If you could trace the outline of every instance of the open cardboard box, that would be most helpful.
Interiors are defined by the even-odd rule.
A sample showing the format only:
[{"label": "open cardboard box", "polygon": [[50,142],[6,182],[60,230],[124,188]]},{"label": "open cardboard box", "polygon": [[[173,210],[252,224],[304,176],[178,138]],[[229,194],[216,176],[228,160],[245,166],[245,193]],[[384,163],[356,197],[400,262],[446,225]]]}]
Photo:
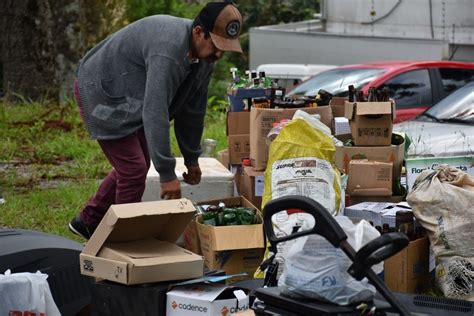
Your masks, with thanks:
[{"label": "open cardboard box", "polygon": [[[223,269],[227,274],[248,273],[251,277],[262,261],[265,248],[263,220],[261,215],[257,210],[256,223],[252,225],[218,226],[203,225],[202,216],[198,216],[196,220],[197,229],[203,255],[205,258],[205,265],[210,269]],[[259,210],[246,199],[242,197],[233,197],[199,203],[203,205],[217,205],[223,201],[227,207],[239,206],[250,207]]]},{"label": "open cardboard box", "polygon": [[391,144],[391,140],[393,125],[393,120],[395,117],[395,102],[349,102],[345,101],[345,116],[349,121],[351,132],[356,146],[386,146]]},{"label": "open cardboard box", "polygon": [[171,200],[112,205],[87,243],[80,255],[80,265],[82,274],[109,280],[124,284],[137,284],[195,278],[203,276],[203,258],[185,249],[178,247],[175,243],[196,212],[192,202],[187,199]]}]

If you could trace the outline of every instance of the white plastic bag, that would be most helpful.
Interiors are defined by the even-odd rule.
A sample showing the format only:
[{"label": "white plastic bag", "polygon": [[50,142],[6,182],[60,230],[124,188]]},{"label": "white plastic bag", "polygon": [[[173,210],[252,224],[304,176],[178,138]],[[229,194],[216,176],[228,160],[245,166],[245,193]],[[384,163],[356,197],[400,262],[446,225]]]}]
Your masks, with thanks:
[{"label": "white plastic bag", "polygon": [[[283,273],[279,280],[278,286],[282,287],[282,292],[293,297],[297,297],[321,299],[341,305],[347,305],[358,302],[372,299],[376,291],[366,278],[360,281],[356,280],[346,272],[352,263],[341,249],[335,248],[323,237],[318,235],[309,235],[295,240],[285,257],[285,265]],[[356,251],[370,241],[380,236],[379,232],[366,221],[362,221],[355,225],[346,216],[338,216],[334,218],[348,235],[348,242]],[[383,270],[383,262],[373,267],[376,274]]]},{"label": "white plastic bag", "polygon": [[52,297],[47,280],[47,275],[39,272],[35,273],[12,273],[8,269],[4,275],[0,273],[0,315],[24,315],[28,314],[50,316],[60,316],[60,313]]}]

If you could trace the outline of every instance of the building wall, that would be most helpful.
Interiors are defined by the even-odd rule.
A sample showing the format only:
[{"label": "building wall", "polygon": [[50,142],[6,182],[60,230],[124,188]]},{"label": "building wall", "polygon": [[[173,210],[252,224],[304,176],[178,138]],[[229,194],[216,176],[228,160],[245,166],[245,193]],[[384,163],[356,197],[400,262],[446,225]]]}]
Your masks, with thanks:
[{"label": "building wall", "polygon": [[445,40],[451,43],[474,45],[474,0],[385,0],[381,1],[369,0],[363,0],[351,1],[351,5],[346,5],[350,0],[323,0],[323,15],[326,21],[326,31],[330,33],[375,36],[434,39]]},{"label": "building wall", "polygon": [[449,55],[449,48],[446,42],[435,40],[421,40],[359,36],[353,36],[320,32],[293,32],[268,29],[264,28],[250,28],[250,48],[249,57],[251,70],[264,63],[297,63],[342,65],[379,60],[434,60],[447,59]]}]

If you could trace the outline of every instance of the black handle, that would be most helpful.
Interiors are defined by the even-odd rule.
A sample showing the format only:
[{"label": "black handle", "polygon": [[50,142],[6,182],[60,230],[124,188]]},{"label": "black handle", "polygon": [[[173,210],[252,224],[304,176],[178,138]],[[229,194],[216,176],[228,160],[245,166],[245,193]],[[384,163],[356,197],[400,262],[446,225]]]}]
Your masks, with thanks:
[{"label": "black handle", "polygon": [[[338,248],[341,241],[346,240],[347,236],[343,230],[329,212],[321,204],[310,198],[302,196],[291,195],[293,196],[285,196],[271,201],[266,204],[263,210],[264,218],[264,226],[267,237],[273,247],[275,247],[277,243],[293,239],[299,237],[312,234],[317,234],[326,238],[334,247]],[[315,220],[315,224],[313,228],[309,230],[294,233],[290,235],[281,237],[276,237],[271,219],[274,214],[287,209],[297,209],[303,211],[312,215]]]},{"label": "black handle", "polygon": [[356,253],[353,262],[353,264],[348,271],[355,279],[360,280],[366,276],[364,270],[392,256],[400,251],[408,245],[409,241],[408,237],[402,233],[395,232],[385,234],[369,242]]}]

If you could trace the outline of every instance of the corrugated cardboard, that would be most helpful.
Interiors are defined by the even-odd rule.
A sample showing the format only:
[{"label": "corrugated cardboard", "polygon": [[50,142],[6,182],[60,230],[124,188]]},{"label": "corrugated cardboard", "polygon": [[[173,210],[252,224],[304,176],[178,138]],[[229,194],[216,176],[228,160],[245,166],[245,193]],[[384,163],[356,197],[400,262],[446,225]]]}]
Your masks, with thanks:
[{"label": "corrugated cardboard", "polygon": [[246,111],[242,112],[227,112],[227,135],[250,134],[250,112]]},{"label": "corrugated cardboard", "polygon": [[[265,245],[262,218],[258,211],[257,216],[258,224],[250,225],[222,226],[214,226],[204,225],[200,216],[197,219],[197,228],[201,245],[202,252],[205,258],[205,265],[210,269],[222,269],[228,274],[234,274],[246,272],[250,278],[260,264],[263,257]],[[202,204],[217,205],[221,202],[224,202],[226,206],[242,206],[256,208],[253,204],[243,197],[233,197],[224,199],[203,202]]]},{"label": "corrugated cardboard", "polygon": [[178,247],[175,243],[195,213],[195,209],[191,201],[186,199],[135,203],[128,204],[112,205],[102,220],[80,255],[81,274],[101,278],[124,284],[136,284],[201,277],[203,273],[203,258],[187,250]]},{"label": "corrugated cardboard", "polygon": [[330,100],[329,104],[332,110],[333,116],[334,118],[339,117],[344,117],[345,111],[345,103],[347,100],[347,98],[339,97],[334,97]]},{"label": "corrugated cardboard", "polygon": [[244,167],[243,177],[241,189],[241,195],[242,195],[260,209],[262,204],[262,198],[264,187],[264,171],[255,171],[253,167]]},{"label": "corrugated cardboard", "polygon": [[250,134],[245,134],[243,135],[229,135],[228,140],[229,160],[231,164],[236,165],[241,164],[243,159],[249,158],[250,154]]},{"label": "corrugated cardboard", "polygon": [[201,255],[202,255],[201,246],[199,240],[196,223],[195,219],[193,219],[187,226],[184,231],[183,233],[184,247],[188,250],[196,254]]},{"label": "corrugated cardboard", "polygon": [[353,103],[349,102],[345,102],[345,117],[349,120],[352,136],[356,146],[379,146],[390,145],[392,132],[395,109],[395,104],[391,102],[357,102]]},{"label": "corrugated cardboard", "polygon": [[[393,162],[393,179],[400,179],[404,156],[405,139],[398,137],[396,143],[395,141],[389,146],[379,146],[375,147],[365,146],[336,146],[335,161],[336,166],[342,171],[347,174],[349,171],[349,161],[356,159],[365,159],[383,162]],[[337,138],[343,141],[347,139],[347,135],[338,135]]]},{"label": "corrugated cardboard", "polygon": [[391,291],[406,293],[419,293],[425,288],[428,283],[429,275],[429,241],[427,237],[424,237],[410,242],[406,248],[393,256],[385,260],[384,265],[384,273],[385,283]]},{"label": "corrugated cardboard", "polygon": [[223,149],[217,153],[217,160],[223,165],[227,168],[229,168],[230,160],[229,156],[229,152],[228,149]]},{"label": "corrugated cardboard", "polygon": [[386,162],[370,161],[366,159],[361,160],[351,160],[349,163],[349,178],[348,182],[347,193],[352,196],[392,196],[392,176],[393,162]]},{"label": "corrugated cardboard", "polygon": [[240,311],[249,309],[249,296],[247,292],[239,288],[235,288],[221,285],[211,284],[200,284],[194,285],[177,286],[167,293],[167,301],[166,316],[183,316],[206,315],[210,316],[219,315],[232,315]]},{"label": "corrugated cardboard", "polygon": [[[250,112],[250,157],[252,162],[252,166],[258,171],[264,170],[268,160],[268,146],[266,143],[266,138],[273,125],[273,123],[281,121],[283,119],[291,119],[296,111],[297,109],[276,109],[256,108],[252,108]],[[309,108],[301,108],[299,109],[311,114],[320,114],[322,123],[331,128],[333,119],[332,112],[330,106],[321,106],[323,107]]]}]

